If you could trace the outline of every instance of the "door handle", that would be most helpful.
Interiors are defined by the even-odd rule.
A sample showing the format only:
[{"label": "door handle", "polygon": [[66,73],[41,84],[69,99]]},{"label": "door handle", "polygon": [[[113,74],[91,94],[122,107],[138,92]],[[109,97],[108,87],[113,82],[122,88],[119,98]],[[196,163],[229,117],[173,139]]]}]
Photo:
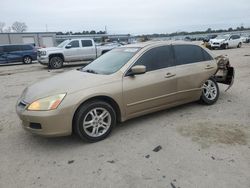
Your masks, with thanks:
[{"label": "door handle", "polygon": [[213,66],[209,65],[208,65],[204,68],[206,69],[210,69],[215,68]]},{"label": "door handle", "polygon": [[168,78],[173,77],[177,74],[170,73],[167,73],[165,76],[165,78]]}]

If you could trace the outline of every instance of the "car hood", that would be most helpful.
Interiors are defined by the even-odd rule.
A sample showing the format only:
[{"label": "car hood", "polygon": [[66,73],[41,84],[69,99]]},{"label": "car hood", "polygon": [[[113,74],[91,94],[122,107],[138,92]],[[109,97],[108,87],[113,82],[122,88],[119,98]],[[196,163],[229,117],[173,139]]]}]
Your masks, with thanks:
[{"label": "car hood", "polygon": [[210,39],[210,42],[215,43],[213,42],[220,43],[226,41],[225,39]]},{"label": "car hood", "polygon": [[47,47],[49,48],[44,48],[38,50],[40,51],[57,51],[62,49],[63,48],[53,47]]},{"label": "car hood", "polygon": [[114,79],[112,75],[104,75],[88,73],[76,70],[74,70],[66,73],[62,73],[58,75],[49,78],[38,82],[26,88],[23,93],[21,99],[25,102],[30,103],[38,99],[59,94],[67,93],[68,94],[92,87],[96,87],[96,86],[114,82]]}]

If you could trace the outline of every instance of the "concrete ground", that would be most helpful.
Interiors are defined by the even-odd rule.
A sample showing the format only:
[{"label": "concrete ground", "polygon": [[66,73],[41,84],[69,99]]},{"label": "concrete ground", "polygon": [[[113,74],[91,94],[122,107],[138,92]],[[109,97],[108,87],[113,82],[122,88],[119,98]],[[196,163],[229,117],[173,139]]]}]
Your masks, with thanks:
[{"label": "concrete ground", "polygon": [[220,85],[221,94],[217,103],[211,106],[207,106],[193,103],[134,119],[119,125],[115,128],[110,137],[103,141],[91,144],[83,142],[75,136],[56,138],[44,138],[30,134],[22,129],[18,118],[15,112],[15,104],[23,89],[30,84],[39,80],[77,68],[78,66],[68,67],[58,70],[50,70],[38,64],[5,66],[0,67],[0,152],[0,187],[5,188],[22,187],[105,187],[158,188],[211,188],[250,188],[250,45],[244,45],[241,49],[215,50],[215,54],[227,54],[236,70],[236,76],[234,85],[228,92],[224,92],[226,86]]}]

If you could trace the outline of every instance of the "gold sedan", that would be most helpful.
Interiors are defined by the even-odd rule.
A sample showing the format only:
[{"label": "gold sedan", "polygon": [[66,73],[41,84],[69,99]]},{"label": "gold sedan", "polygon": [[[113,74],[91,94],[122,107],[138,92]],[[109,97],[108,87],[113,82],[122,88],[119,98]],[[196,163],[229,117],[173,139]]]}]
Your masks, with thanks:
[{"label": "gold sedan", "polygon": [[[219,96],[218,82],[230,85],[233,83],[234,71],[227,60],[221,67],[217,65],[218,60],[213,57],[208,50],[197,45],[185,43],[151,42],[147,42],[119,47],[109,52],[100,57],[85,67],[55,76],[39,82],[26,88],[17,103],[16,108],[17,113],[21,119],[23,128],[33,133],[45,136],[59,136],[70,135],[73,131],[82,139],[93,142],[101,140],[107,137],[117,122],[123,122],[129,119],[182,104],[199,100],[204,103],[209,105],[215,103]],[[217,75],[218,71],[223,74]]]}]

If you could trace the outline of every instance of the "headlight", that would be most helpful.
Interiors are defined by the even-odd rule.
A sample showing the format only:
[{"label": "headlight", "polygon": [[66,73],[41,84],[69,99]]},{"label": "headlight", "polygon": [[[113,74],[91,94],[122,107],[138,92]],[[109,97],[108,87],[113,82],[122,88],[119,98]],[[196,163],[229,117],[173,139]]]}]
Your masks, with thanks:
[{"label": "headlight", "polygon": [[40,51],[40,55],[43,56],[47,55],[46,54],[46,51]]},{"label": "headlight", "polygon": [[47,111],[56,109],[60,104],[66,95],[67,94],[60,94],[52,96],[37,100],[30,104],[27,109],[31,111]]}]

